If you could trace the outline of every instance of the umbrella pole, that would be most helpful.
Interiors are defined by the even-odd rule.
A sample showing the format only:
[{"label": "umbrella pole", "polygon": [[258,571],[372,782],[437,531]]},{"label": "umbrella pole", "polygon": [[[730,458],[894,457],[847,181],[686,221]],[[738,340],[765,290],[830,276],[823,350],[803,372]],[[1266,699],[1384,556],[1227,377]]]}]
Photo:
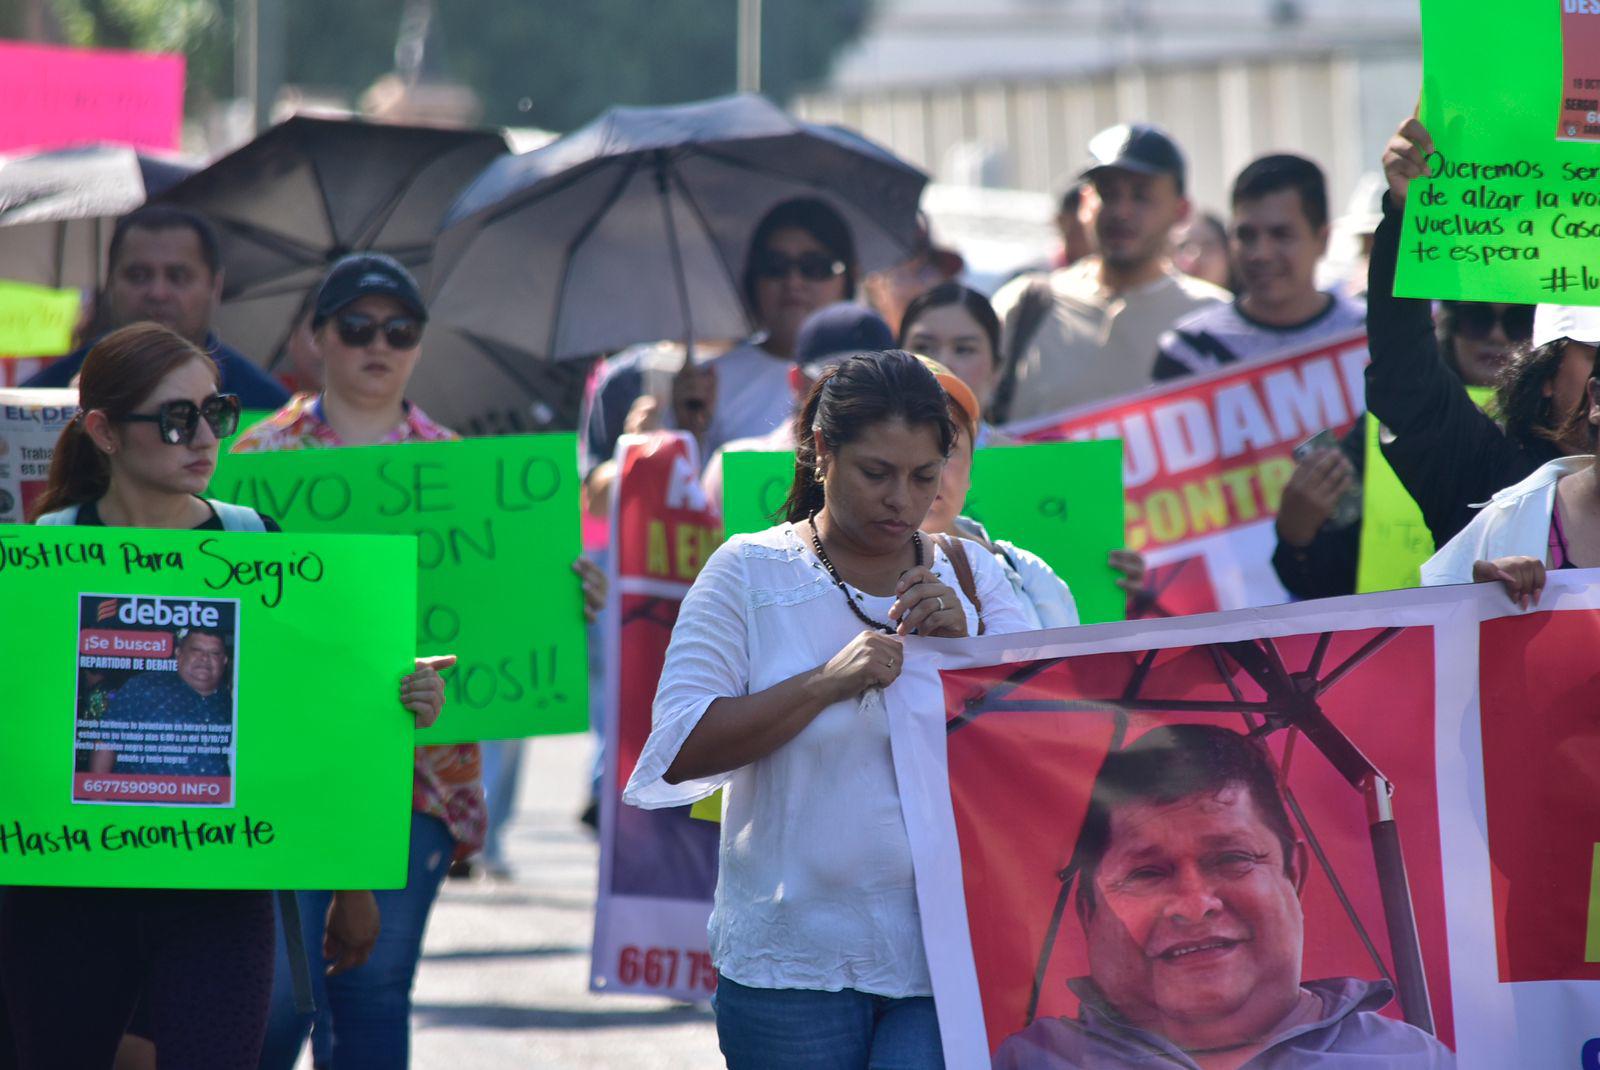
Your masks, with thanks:
[{"label": "umbrella pole", "polygon": [[695,335],[684,267],[670,197],[666,158],[666,150],[656,150],[654,157],[654,171],[678,295],[683,326],[685,350],[684,368],[691,367],[694,357]]}]

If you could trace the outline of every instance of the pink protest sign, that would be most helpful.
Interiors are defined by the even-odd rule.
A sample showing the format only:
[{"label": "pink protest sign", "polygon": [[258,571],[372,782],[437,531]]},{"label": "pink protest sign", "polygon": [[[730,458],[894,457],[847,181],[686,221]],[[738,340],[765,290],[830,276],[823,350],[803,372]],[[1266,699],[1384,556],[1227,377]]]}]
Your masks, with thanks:
[{"label": "pink protest sign", "polygon": [[83,49],[0,41],[0,152],[39,150],[99,142],[122,143],[141,149],[172,150],[178,149],[183,106],[185,63],[183,55]]}]

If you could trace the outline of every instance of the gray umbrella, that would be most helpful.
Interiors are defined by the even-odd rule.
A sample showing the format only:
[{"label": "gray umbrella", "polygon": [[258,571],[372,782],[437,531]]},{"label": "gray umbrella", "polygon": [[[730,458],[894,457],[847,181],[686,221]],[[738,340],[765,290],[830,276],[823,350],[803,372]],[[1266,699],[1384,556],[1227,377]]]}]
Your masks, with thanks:
[{"label": "gray umbrella", "polygon": [[[353,250],[385,252],[408,266],[425,286],[434,237],[448,205],[489,162],[508,150],[502,133],[295,115],[175,186],[160,200],[200,211],[214,222],[221,238],[225,277],[222,303],[213,321],[222,338],[262,366],[273,369],[285,359],[290,336],[329,264]],[[410,395],[434,417],[450,426],[537,424],[531,417],[548,385],[506,375],[498,369],[529,358],[503,352],[515,343],[488,354],[466,337],[430,326]]]},{"label": "gray umbrella", "polygon": [[104,257],[116,218],[142,205],[195,170],[192,166],[139,154],[130,148],[110,145],[67,149],[0,160],[0,277],[60,288],[97,289],[103,268]]},{"label": "gray umbrella", "polygon": [[481,336],[560,360],[662,339],[740,338],[754,327],[739,284],[748,243],[757,221],[779,202],[797,197],[818,197],[838,209],[853,232],[861,271],[884,268],[905,259],[916,242],[916,209],[927,175],[851,131],[799,121],[760,96],[742,95],[682,106],[611,109],[594,122],[542,149],[495,161],[451,208],[435,252],[434,316]]}]

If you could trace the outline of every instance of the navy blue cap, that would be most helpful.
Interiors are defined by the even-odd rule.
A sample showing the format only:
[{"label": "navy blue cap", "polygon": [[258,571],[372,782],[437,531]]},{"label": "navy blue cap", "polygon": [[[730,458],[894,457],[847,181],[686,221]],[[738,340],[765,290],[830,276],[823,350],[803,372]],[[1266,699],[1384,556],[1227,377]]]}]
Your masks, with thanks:
[{"label": "navy blue cap", "polygon": [[359,298],[370,295],[387,296],[397,301],[421,322],[427,322],[427,312],[418,284],[408,270],[394,258],[384,254],[367,252],[346,255],[331,266],[321,282],[315,298],[312,327],[315,331],[332,316]]},{"label": "navy blue cap", "polygon": [[1124,170],[1146,175],[1169,175],[1174,178],[1179,194],[1184,193],[1186,182],[1186,167],[1184,157],[1176,144],[1163,129],[1153,124],[1139,123],[1118,125],[1102,131],[1089,141],[1088,149],[1093,161],[1080,175],[1091,179],[1096,172],[1106,169]]},{"label": "navy blue cap", "polygon": [[886,322],[877,313],[862,305],[846,301],[832,304],[814,312],[803,322],[797,335],[794,359],[812,378],[828,365],[855,353],[895,349],[895,339]]}]

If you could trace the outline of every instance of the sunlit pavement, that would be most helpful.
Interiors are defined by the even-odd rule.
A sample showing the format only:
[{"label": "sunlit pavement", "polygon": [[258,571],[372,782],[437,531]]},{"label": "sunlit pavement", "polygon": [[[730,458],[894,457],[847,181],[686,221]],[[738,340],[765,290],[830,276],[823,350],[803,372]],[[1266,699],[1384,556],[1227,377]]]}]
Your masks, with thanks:
[{"label": "sunlit pavement", "polygon": [[575,818],[584,800],[591,752],[587,737],[537,739],[526,745],[517,816],[507,832],[507,851],[516,875],[508,882],[448,880],[431,921],[415,994],[412,1065],[420,1070],[493,1070],[497,1068],[625,1068],[635,1070],[721,1067],[710,1010],[653,998],[591,995],[586,986],[596,884],[597,846]]}]

